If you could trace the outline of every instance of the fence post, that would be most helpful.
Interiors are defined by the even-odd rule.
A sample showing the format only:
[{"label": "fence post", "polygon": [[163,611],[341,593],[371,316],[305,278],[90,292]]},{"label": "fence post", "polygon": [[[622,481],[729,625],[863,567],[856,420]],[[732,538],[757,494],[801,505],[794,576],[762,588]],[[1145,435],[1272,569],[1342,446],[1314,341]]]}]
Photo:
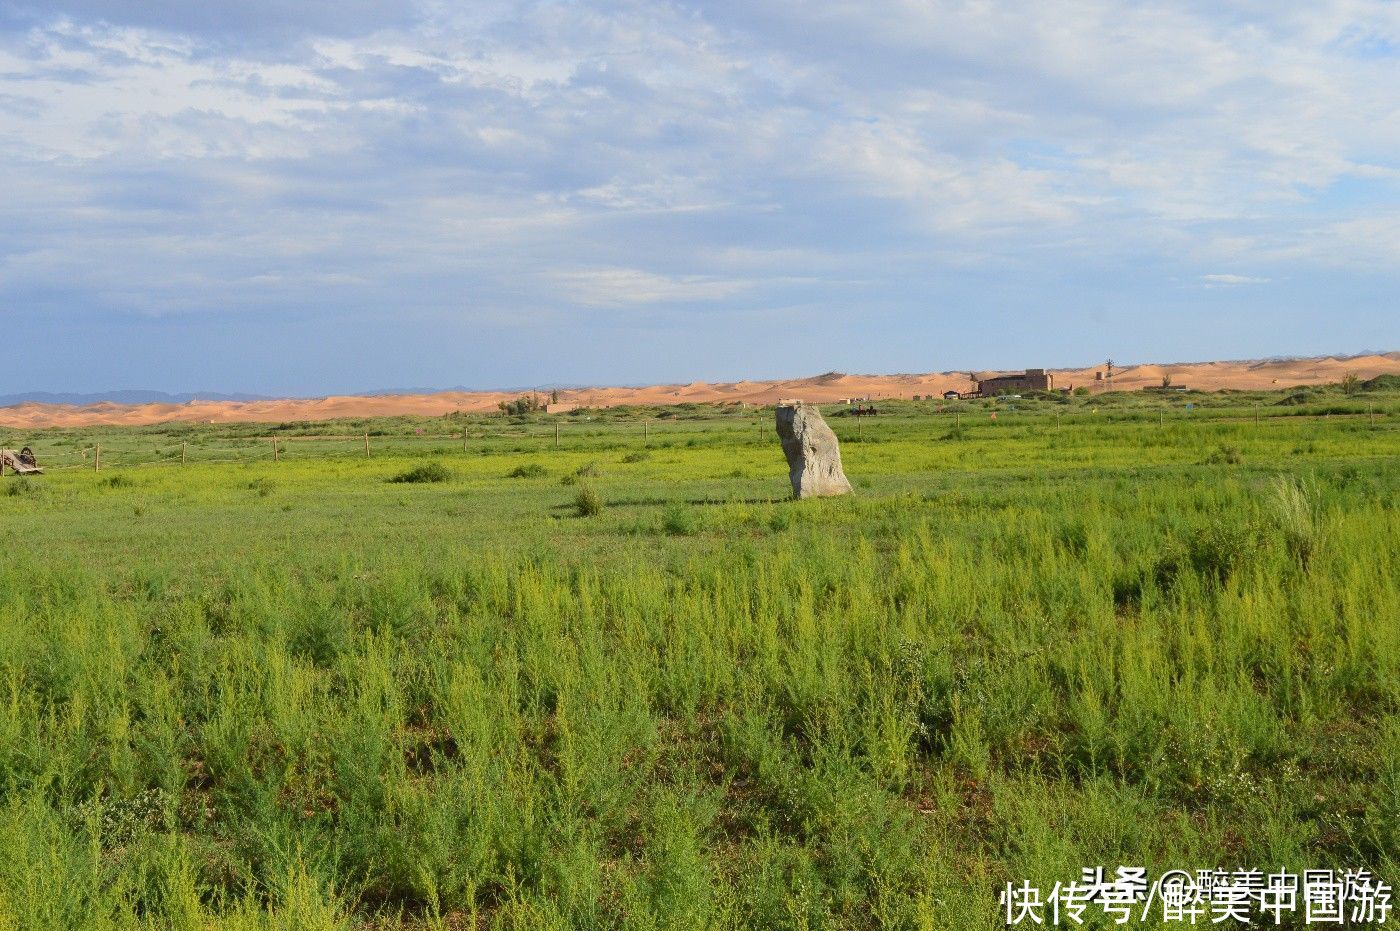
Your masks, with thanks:
[{"label": "fence post", "polygon": [[554,448],[557,449],[559,448],[559,424],[557,420],[554,425]]},{"label": "fence post", "polygon": [[182,441],[182,452],[181,457],[182,465],[185,465],[187,462],[187,443]]},{"label": "fence post", "polygon": [[277,437],[271,438],[274,454],[274,462],[280,462],[280,452],[278,446]]},{"label": "fence post", "polygon": [[94,472],[100,472],[100,444],[95,444],[94,450],[95,454],[94,461]]},{"label": "fence post", "polygon": [[1159,411],[1159,428],[1164,427],[1164,415],[1165,409],[1161,408]]},{"label": "fence post", "polygon": [[1368,403],[1368,415],[1371,426],[1374,426],[1374,407],[1372,403]]},{"label": "fence post", "polygon": [[644,441],[648,438],[648,422],[644,419],[643,423]]},{"label": "fence post", "polygon": [[371,457],[369,437],[368,431],[364,435],[364,448],[365,456],[367,459]]},{"label": "fence post", "polygon": [[464,454],[468,450],[467,439],[468,437],[466,429],[464,425],[463,434],[463,450]]}]

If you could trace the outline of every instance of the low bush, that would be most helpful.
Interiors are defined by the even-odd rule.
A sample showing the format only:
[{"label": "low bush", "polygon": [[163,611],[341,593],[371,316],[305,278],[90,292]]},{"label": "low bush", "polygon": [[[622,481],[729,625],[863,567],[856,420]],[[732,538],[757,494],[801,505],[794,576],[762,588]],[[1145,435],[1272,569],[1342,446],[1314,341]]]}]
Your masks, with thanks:
[{"label": "low bush", "polygon": [[449,481],[452,477],[453,473],[440,463],[434,462],[416,466],[387,480],[391,483],[437,483]]},{"label": "low bush", "polygon": [[579,517],[591,517],[596,516],[602,512],[604,505],[601,495],[591,486],[584,486],[579,491],[574,500],[574,507]]},{"label": "low bush", "polygon": [[261,477],[251,481],[247,484],[247,488],[251,491],[255,492],[259,497],[269,497],[276,485],[269,479],[265,477]]},{"label": "low bush", "polygon": [[1211,453],[1203,460],[1203,464],[1210,465],[1238,465],[1243,463],[1243,456],[1238,448],[1227,444],[1220,444],[1216,450]]},{"label": "low bush", "polygon": [[38,483],[27,478],[20,478],[6,483],[6,495],[12,497],[33,497],[40,496],[43,492],[43,488]]},{"label": "low bush", "polygon": [[[1258,550],[1258,536],[1253,527],[1243,523],[1218,520],[1194,532],[1187,546],[1187,557],[1192,568],[1200,575],[1223,585],[1250,561]],[[1160,575],[1165,567],[1158,567]]]},{"label": "low bush", "polygon": [[663,527],[668,534],[678,536],[692,536],[700,530],[700,519],[693,509],[677,501],[668,507],[663,518]]}]

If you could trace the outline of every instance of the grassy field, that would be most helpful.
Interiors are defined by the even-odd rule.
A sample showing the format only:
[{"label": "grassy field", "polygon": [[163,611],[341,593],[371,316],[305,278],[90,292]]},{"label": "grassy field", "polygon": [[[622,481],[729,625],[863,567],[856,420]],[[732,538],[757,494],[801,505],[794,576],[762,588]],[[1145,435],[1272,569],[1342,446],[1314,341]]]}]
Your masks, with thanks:
[{"label": "grassy field", "polygon": [[855,498],[792,503],[769,411],[693,408],[514,418],[456,417],[344,423],[0,432],[5,445],[32,444],[50,474],[0,482],[0,929],[241,928],[994,928],[1005,924],[996,894],[1009,879],[1051,885],[1088,867],[1369,868],[1393,883],[1400,873],[1400,394],[1383,385],[1350,397],[1334,389],[1240,395],[1128,396],[963,403],[890,402],[881,418],[834,418]]}]

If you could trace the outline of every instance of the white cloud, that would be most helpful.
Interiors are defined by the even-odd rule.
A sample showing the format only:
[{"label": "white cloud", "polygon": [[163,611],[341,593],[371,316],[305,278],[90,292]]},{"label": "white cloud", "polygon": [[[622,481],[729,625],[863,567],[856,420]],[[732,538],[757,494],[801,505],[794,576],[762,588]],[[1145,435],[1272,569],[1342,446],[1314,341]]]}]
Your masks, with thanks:
[{"label": "white cloud", "polygon": [[1207,286],[1229,286],[1270,283],[1271,279],[1263,277],[1246,276],[1234,274],[1209,274],[1201,276],[1201,280],[1207,282]]},{"label": "white cloud", "polygon": [[588,306],[613,307],[688,302],[706,302],[724,300],[751,288],[751,283],[739,280],[727,280],[698,276],[670,276],[629,268],[598,268],[556,272],[554,278],[568,299]]},{"label": "white cloud", "polygon": [[[696,8],[664,4],[433,4],[388,18],[352,1],[362,27],[325,25],[328,5],[293,21],[298,41],[240,41],[189,26],[176,4],[137,5],[84,0],[88,18],[52,18],[0,36],[0,171],[13,180],[0,242],[0,299],[77,288],[83,306],[143,305],[218,310],[240,302],[297,308],[315,299],[315,283],[354,282],[366,303],[428,307],[535,306],[556,298],[599,309],[773,299],[774,305],[840,302],[912,307],[942,278],[984,271],[1071,278],[1088,292],[1123,268],[1224,288],[1341,267],[1400,276],[1395,204],[1400,200],[1399,5],[1378,0],[1323,0],[1317,3],[952,0],[719,0]],[[214,0],[231,35],[259,31],[232,3]]]}]

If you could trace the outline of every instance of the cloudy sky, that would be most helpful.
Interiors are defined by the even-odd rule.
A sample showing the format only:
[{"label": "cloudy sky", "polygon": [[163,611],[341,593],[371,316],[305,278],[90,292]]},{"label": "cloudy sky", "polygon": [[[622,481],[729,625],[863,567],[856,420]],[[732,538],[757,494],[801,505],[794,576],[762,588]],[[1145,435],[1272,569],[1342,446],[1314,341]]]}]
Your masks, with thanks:
[{"label": "cloudy sky", "polygon": [[716,0],[712,2],[257,0],[0,0],[0,391],[136,388],[312,394],[409,386],[508,386],[790,376],[829,371],[883,372],[1328,353],[1400,348],[1400,3],[1389,0]]}]

